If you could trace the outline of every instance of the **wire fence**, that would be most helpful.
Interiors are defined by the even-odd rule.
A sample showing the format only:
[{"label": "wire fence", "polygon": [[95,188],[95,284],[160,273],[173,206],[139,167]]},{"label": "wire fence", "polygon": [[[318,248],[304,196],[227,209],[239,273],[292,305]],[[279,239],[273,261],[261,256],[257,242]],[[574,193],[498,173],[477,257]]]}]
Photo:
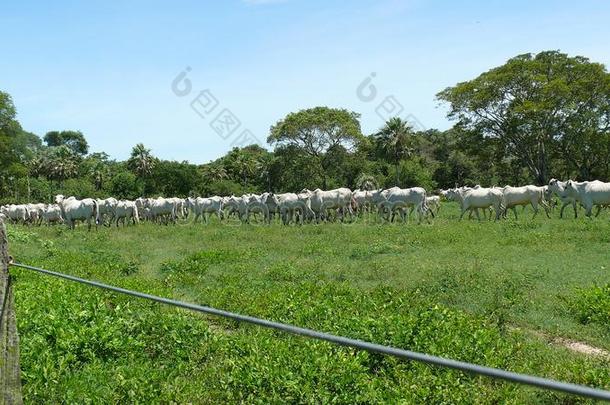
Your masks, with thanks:
[{"label": "wire fence", "polygon": [[19,263],[11,262],[11,266],[30,270],[47,275],[53,276],[111,291],[194,311],[222,317],[263,327],[320,340],[356,349],[393,356],[398,358],[426,363],[436,366],[451,368],[465,372],[537,387],[610,402],[610,391],[529,375],[479,365],[378,344],[331,334],[287,324],[267,320],[218,309],[151,295],[73,276]]}]

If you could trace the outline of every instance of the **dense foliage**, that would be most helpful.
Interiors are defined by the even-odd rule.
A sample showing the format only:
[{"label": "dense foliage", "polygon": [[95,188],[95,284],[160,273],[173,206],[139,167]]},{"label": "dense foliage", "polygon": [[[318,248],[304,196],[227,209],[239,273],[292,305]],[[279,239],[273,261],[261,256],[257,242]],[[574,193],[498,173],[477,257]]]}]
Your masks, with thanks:
[{"label": "dense foliage", "polygon": [[[610,351],[606,288],[589,293],[592,284],[607,284],[608,221],[567,221],[556,218],[498,223],[455,222],[458,207],[447,203],[433,226],[351,224],[296,227],[229,226],[214,221],[208,226],[183,223],[168,228],[151,225],[87,232],[83,227],[72,232],[62,227],[29,228],[9,225],[11,251],[20,261],[140,291],[418,351],[593,386],[610,388],[610,368],[607,358],[570,351],[555,338],[574,339]],[[236,403],[583,403],[582,399],[348,349],[173,308],[14,268],[14,277],[25,399],[31,403]],[[595,316],[583,324],[578,308]]]},{"label": "dense foliage", "polygon": [[392,118],[378,131],[369,135],[362,135],[358,113],[339,108],[317,107],[291,113],[271,126],[267,141],[276,149],[269,151],[256,145],[233,149],[224,156],[203,165],[157,159],[141,142],[133,148],[130,158],[124,162],[112,160],[106,153],[90,153],[85,135],[78,131],[50,131],[41,138],[23,130],[15,118],[16,110],[10,95],[0,92],[0,201],[50,200],[54,193],[79,196],[113,196],[121,198],[164,195],[180,196],[272,191],[298,191],[304,188],[419,186],[431,189],[459,184],[503,185],[548,182],[549,177],[610,180],[610,75],[604,66],[579,56],[571,57],[555,50],[532,55],[520,55],[472,80],[441,91],[437,98],[450,104],[449,118],[457,121],[454,127],[445,131],[434,130],[414,131],[402,118]]}]

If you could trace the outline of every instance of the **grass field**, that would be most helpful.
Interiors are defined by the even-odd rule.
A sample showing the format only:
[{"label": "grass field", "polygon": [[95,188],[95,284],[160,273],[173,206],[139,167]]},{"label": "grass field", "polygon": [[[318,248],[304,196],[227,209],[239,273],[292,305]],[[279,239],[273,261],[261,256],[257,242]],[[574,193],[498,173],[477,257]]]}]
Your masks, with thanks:
[{"label": "grass field", "polygon": [[[610,352],[610,223],[605,215],[595,220],[522,217],[501,222],[457,221],[457,209],[447,204],[432,225],[400,224],[334,224],[295,226],[234,226],[215,223],[207,226],[182,223],[175,226],[150,225],[88,232],[84,226],[72,232],[63,227],[35,228],[9,226],[11,254],[19,261],[128,288],[394,346],[516,371],[610,389],[610,359],[603,355],[582,353],[566,347],[571,340]],[[129,298],[14,268],[16,298],[25,400],[30,403],[184,402],[339,403],[403,402],[410,403],[582,403],[581,399],[356,351]]]}]

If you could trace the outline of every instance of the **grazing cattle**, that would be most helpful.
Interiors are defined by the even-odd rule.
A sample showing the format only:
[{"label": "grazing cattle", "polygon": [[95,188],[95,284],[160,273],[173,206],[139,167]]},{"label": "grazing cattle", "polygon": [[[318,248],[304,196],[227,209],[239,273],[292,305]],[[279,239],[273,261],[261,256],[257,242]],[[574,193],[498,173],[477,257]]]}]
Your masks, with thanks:
[{"label": "grazing cattle", "polygon": [[361,215],[370,210],[372,202],[372,192],[370,191],[357,189],[353,191],[352,196],[353,200],[355,204],[354,210],[356,214]]},{"label": "grazing cattle", "polygon": [[314,212],[316,221],[327,220],[328,210],[336,210],[341,216],[342,222],[347,212],[352,220],[353,218],[352,204],[353,200],[351,190],[347,188],[339,188],[337,189],[326,191],[319,189],[313,191],[303,190],[301,194],[305,194],[309,195],[310,201],[310,209]]},{"label": "grazing cattle", "polygon": [[426,197],[426,204],[428,208],[432,213],[435,217],[439,213],[441,205],[441,201],[440,196],[432,195],[434,196],[430,196]]},{"label": "grazing cattle", "polygon": [[597,206],[599,215],[599,209],[610,204],[610,183],[605,183],[597,180],[593,181],[577,182],[570,180],[566,181],[566,190],[568,195],[582,204],[585,209],[585,215],[591,218],[591,213],[593,206]]},{"label": "grazing cattle", "polygon": [[150,208],[150,215],[153,221],[160,221],[167,225],[171,221],[172,223],[176,223],[177,217],[177,204],[175,201],[161,197],[149,200]]},{"label": "grazing cattle", "polygon": [[64,221],[61,212],[61,208],[57,203],[52,205],[48,205],[45,209],[42,214],[42,219],[48,227],[51,223],[63,223]]},{"label": "grazing cattle", "polygon": [[176,207],[176,213],[177,217],[182,218],[184,218],[183,219],[188,217],[188,211],[187,207],[186,200],[181,198],[176,197],[173,197],[165,199],[174,203]]},{"label": "grazing cattle", "polygon": [[[400,213],[404,222],[406,219],[406,213],[405,209],[413,208],[417,210],[418,216],[418,223],[421,223],[422,219],[428,211],[428,208],[426,202],[426,190],[420,187],[415,187],[406,189],[394,188],[389,192],[385,194],[386,198],[378,204],[378,211],[382,218],[387,209],[388,214],[392,214],[392,220],[396,210],[401,209]],[[376,198],[383,198],[383,191],[379,193],[379,197],[373,197]]]},{"label": "grazing cattle", "polygon": [[479,187],[477,188],[458,188],[450,190],[447,195],[461,205],[461,212],[460,219],[461,221],[466,211],[474,211],[478,220],[480,221],[480,216],[477,208],[488,209],[490,206],[494,208],[496,214],[494,219],[498,220],[502,210],[502,205],[503,193],[501,189],[493,188],[487,188]]},{"label": "grazing cattle", "polygon": [[229,197],[224,205],[227,210],[227,217],[234,213],[236,213],[239,219],[242,223],[247,221],[248,205],[249,193],[240,197],[234,196]]},{"label": "grazing cattle", "polygon": [[96,200],[89,198],[78,200],[74,197],[70,197],[66,198],[62,195],[56,195],[55,200],[56,204],[58,204],[61,210],[61,214],[65,221],[67,222],[70,229],[74,229],[76,220],[82,220],[87,221],[88,229],[89,231],[91,228],[91,220],[93,219],[97,230],[98,218],[98,206]]},{"label": "grazing cattle", "polygon": [[118,228],[120,221],[124,226],[130,221],[135,225],[139,223],[139,214],[137,206],[134,201],[118,201],[116,206],[114,209],[114,219]]},{"label": "grazing cattle", "polygon": [[549,213],[549,206],[546,204],[544,196],[544,189],[545,188],[531,185],[526,186],[516,187],[507,186],[501,189],[503,193],[503,198],[502,203],[504,207],[503,214],[505,216],[508,209],[512,209],[516,220],[517,218],[516,206],[522,206],[531,205],[534,211],[533,218],[538,214],[538,204],[542,205],[548,218],[550,218]]},{"label": "grazing cattle", "polygon": [[106,225],[109,226],[113,222],[115,213],[114,212],[115,208],[118,204],[118,200],[112,197],[105,199],[100,199],[96,200],[98,207],[98,223],[102,225]]},{"label": "grazing cattle", "polygon": [[274,200],[272,193],[267,192],[260,195],[251,195],[247,197],[245,196],[243,197],[246,202],[246,213],[245,211],[246,222],[249,222],[251,213],[259,213],[263,215],[263,221],[266,223],[270,223],[270,214],[267,202]]},{"label": "grazing cattle", "polygon": [[30,204],[25,205],[28,211],[28,219],[29,223],[36,225],[41,225],[43,219],[42,216],[45,209],[45,204],[40,203],[36,204]]},{"label": "grazing cattle", "polygon": [[577,202],[575,198],[568,194],[566,187],[566,182],[560,181],[554,178],[549,181],[548,190],[553,193],[558,197],[562,203],[562,206],[560,210],[560,218],[562,218],[565,207],[569,205],[573,206],[574,213],[574,217],[577,218]]},{"label": "grazing cattle", "polygon": [[203,198],[199,197],[195,198],[188,198],[186,201],[186,207],[194,214],[194,222],[196,223],[200,216],[205,224],[209,223],[209,214],[216,214],[220,222],[224,218],[223,205],[223,197],[214,196],[209,198]]},{"label": "grazing cattle", "polygon": [[6,218],[15,223],[26,223],[29,221],[30,217],[27,205],[14,205],[12,204],[1,208],[0,212],[2,212]]},{"label": "grazing cattle", "polygon": [[283,224],[288,225],[292,220],[298,216],[298,222],[302,225],[305,218],[314,218],[315,214],[311,207],[311,203],[309,194],[305,193],[298,195],[294,193],[286,193],[282,194],[278,194],[274,196],[279,208],[280,216]]}]

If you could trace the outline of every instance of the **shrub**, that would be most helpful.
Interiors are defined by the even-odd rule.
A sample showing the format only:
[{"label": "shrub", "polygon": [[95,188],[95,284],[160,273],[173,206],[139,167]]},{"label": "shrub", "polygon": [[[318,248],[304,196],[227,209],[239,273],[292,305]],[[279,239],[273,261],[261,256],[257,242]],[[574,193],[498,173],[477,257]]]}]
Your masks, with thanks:
[{"label": "shrub", "polygon": [[572,309],[577,316],[580,322],[584,324],[593,323],[605,324],[606,325],[610,324],[610,284],[606,284],[605,286],[596,286],[586,289],[581,289],[572,304]]}]

